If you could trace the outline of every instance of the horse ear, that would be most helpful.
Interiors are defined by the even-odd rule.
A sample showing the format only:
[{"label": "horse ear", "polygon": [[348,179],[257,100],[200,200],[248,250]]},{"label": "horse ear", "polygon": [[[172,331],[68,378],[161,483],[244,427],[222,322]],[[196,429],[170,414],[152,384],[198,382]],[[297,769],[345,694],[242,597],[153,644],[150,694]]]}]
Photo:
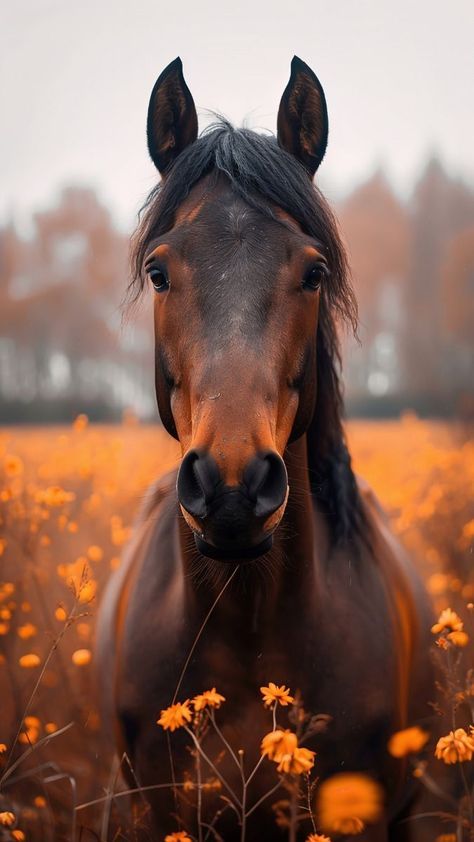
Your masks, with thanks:
[{"label": "horse ear", "polygon": [[321,163],[326,150],[328,134],[328,117],[325,96],[320,82],[309,66],[295,55],[291,64],[291,76],[280,102],[277,123],[277,135],[280,146],[295,156],[305,167],[312,177]]},{"label": "horse ear", "polygon": [[147,122],[147,138],[149,153],[155,165],[161,174],[165,174],[180,152],[196,139],[198,131],[198,124],[196,111],[193,99],[184,79],[181,59],[178,57],[165,68],[155,83],[149,102]]}]

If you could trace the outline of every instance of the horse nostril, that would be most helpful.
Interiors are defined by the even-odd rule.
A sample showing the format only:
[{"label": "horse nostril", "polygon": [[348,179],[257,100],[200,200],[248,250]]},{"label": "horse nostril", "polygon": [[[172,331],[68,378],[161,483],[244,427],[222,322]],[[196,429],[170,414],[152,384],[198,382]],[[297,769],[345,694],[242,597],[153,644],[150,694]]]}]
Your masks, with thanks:
[{"label": "horse nostril", "polygon": [[177,493],[179,501],[184,508],[192,515],[199,518],[203,518],[207,515],[208,505],[215,495],[216,489],[220,479],[218,467],[211,455],[197,450],[190,450],[183,459],[177,476]]},{"label": "horse nostril", "polygon": [[258,517],[267,517],[281,507],[285,501],[287,492],[288,482],[286,467],[282,458],[276,452],[268,451],[253,458],[245,470],[243,479],[250,499],[255,504],[254,511]]}]

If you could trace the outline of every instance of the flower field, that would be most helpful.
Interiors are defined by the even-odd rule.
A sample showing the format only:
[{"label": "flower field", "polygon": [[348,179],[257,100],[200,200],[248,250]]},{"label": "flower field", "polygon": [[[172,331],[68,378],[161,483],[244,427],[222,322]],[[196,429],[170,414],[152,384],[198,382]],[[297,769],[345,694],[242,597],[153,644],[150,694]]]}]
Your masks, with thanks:
[{"label": "flower field", "polygon": [[[93,678],[94,622],[104,583],[117,567],[136,512],[148,484],[178,460],[178,446],[160,428],[142,425],[128,415],[121,426],[91,426],[83,415],[70,427],[2,429],[0,438],[0,840],[133,839],[126,831],[126,809],[120,817],[120,798],[112,809],[112,793],[124,788],[109,746],[104,744]],[[446,828],[440,821],[439,838],[446,842],[465,842],[474,831],[472,781],[474,739],[468,723],[456,728],[456,711],[463,706],[472,724],[474,705],[474,677],[459,659],[472,660],[474,633],[474,443],[462,426],[424,422],[408,414],[396,422],[350,422],[347,430],[356,470],[372,485],[425,579],[439,619],[433,627],[433,649],[446,675],[446,704],[453,709],[453,729],[432,746],[423,731],[414,727],[394,736],[389,749],[395,757],[411,755],[414,775],[424,776],[426,755],[463,776],[468,786]],[[315,761],[296,725],[300,703],[290,694],[297,689],[270,685],[260,690],[269,715],[268,734],[262,734],[261,762],[272,763],[285,784],[288,798],[275,795],[275,821],[295,839],[291,808],[302,779],[309,781]],[[196,688],[197,697],[157,712],[157,728],[185,728],[198,760],[207,728],[219,728],[219,716],[225,717],[225,700],[216,688]],[[344,787],[365,787],[371,806],[362,816],[343,816],[341,782],[334,779],[319,788],[324,827],[308,827],[308,838],[315,842],[335,838],[342,832],[357,834],[376,811],[380,796],[370,781],[345,781]],[[218,774],[200,787],[214,788],[216,795],[225,787]],[[202,839],[179,827],[169,839]],[[285,714],[285,726],[277,723],[276,714]],[[238,747],[228,747],[238,761]]]}]

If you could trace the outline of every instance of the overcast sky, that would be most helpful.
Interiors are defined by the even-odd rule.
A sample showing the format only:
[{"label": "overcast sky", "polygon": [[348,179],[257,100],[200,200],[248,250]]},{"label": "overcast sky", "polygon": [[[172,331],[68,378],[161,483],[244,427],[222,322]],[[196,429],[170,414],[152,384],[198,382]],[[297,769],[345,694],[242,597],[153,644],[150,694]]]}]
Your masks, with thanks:
[{"label": "overcast sky", "polygon": [[288,80],[290,61],[295,52],[313,67],[325,88],[330,118],[330,137],[327,155],[321,169],[321,182],[331,198],[344,193],[382,164],[399,193],[407,191],[426,156],[436,150],[450,171],[474,182],[474,119],[473,96],[474,66],[474,0],[270,0],[192,0],[11,0],[0,22],[1,147],[0,170],[0,223],[11,215],[22,224],[30,212],[54,200],[61,186],[72,182],[93,186],[113,209],[120,224],[127,228],[157,176],[146,152],[145,121],[148,98],[155,79],[167,63],[179,54],[198,109],[211,108],[227,115],[234,123],[274,129],[280,96]]}]

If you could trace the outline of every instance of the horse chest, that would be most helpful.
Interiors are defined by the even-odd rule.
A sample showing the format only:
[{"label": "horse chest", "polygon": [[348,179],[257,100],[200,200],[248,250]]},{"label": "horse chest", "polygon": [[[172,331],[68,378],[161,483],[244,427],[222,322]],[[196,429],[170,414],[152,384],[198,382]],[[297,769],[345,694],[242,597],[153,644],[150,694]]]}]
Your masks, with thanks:
[{"label": "horse chest", "polygon": [[[241,623],[234,620],[224,624],[220,615],[208,622],[184,672],[177,697],[182,700],[215,686],[227,701],[222,713],[236,732],[248,732],[244,713],[261,705],[260,687],[272,681],[287,686],[301,697],[305,710],[312,714],[327,714],[332,720],[331,730],[340,739],[376,730],[391,719],[393,666],[389,650],[389,637],[380,630],[375,638],[369,626],[357,621],[352,629],[344,627],[344,608],[333,604],[330,611],[320,610],[319,615],[301,606],[283,620],[278,615],[270,622],[252,624],[250,616],[243,611]],[[132,604],[120,663],[119,708],[135,711],[139,718],[156,719],[156,714],[171,703],[202,620],[189,612],[184,601],[176,598],[175,587],[172,583],[158,603],[149,593],[149,604],[140,596],[141,611],[136,613]],[[255,733],[252,739],[259,745],[259,736]],[[287,727],[286,711],[281,721]],[[249,719],[256,721],[254,712]]]}]

